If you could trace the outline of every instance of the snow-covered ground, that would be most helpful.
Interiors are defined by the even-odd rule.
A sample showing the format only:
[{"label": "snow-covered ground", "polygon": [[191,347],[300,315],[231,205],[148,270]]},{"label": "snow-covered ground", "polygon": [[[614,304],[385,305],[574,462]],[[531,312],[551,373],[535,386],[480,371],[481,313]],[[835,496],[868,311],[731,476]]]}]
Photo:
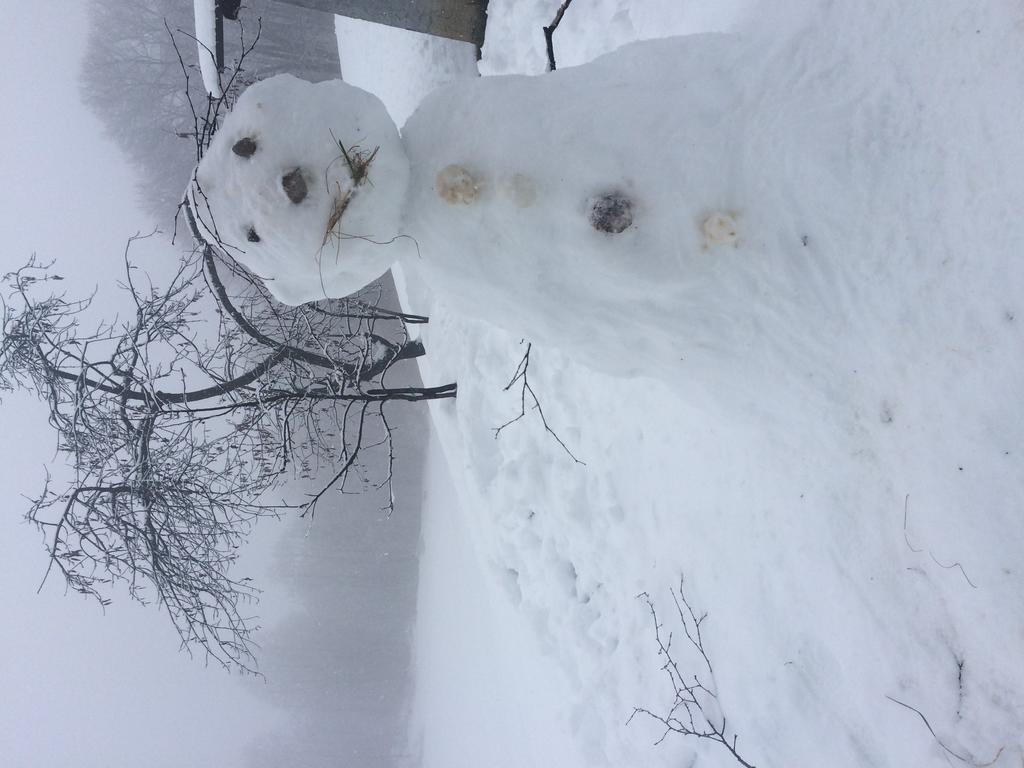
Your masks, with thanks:
[{"label": "snow-covered ground", "polygon": [[[529,383],[565,449],[545,428],[528,392],[525,418],[494,434],[520,411],[521,381],[505,390],[527,348],[520,336],[552,308],[520,294],[521,320],[496,310],[490,323],[468,316],[410,275],[406,285],[411,310],[428,313],[426,382],[459,380],[459,399],[433,410],[455,497],[434,488],[425,516],[418,653],[417,743],[425,766],[736,766],[738,760],[721,743],[663,732],[649,717],[629,718],[635,706],[666,714],[674,702],[644,592],[653,602],[683,676],[704,684],[694,729],[720,728],[744,760],[757,766],[866,766],[1019,765],[1024,759],[1024,524],[1023,310],[1024,108],[1024,10],[1006,2],[936,3],[925,9],[901,2],[732,4],[576,0],[555,37],[559,66],[581,63],[634,39],[715,30],[737,32],[742,50],[726,73],[748,89],[723,128],[756,138],[776,184],[736,190],[741,239],[720,257],[737,277],[717,273],[703,304],[687,305],[683,318],[721,317],[722,302],[749,315],[727,345],[695,348],[698,365],[626,378],[599,373],[551,334],[530,348]],[[545,77],[542,27],[558,3],[492,0],[481,72]],[[347,57],[358,57],[366,74],[353,81],[388,99],[397,77],[367,62],[394,52],[350,38],[341,66],[353,82]],[[685,596],[699,618],[708,663],[688,645],[671,591],[685,574]],[[434,81],[466,74],[426,44],[402,45],[404,60],[439,68]],[[686,349],[693,328],[683,321],[671,330]],[[465,259],[511,258],[476,248]],[[663,64],[669,73],[681,65],[668,46]],[[714,322],[698,329],[713,343]]]}]

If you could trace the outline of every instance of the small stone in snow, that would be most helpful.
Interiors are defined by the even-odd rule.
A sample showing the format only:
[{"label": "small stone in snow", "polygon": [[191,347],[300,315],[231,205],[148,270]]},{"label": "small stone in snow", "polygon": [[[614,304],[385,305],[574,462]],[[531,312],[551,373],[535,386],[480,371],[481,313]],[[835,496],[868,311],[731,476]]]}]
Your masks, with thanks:
[{"label": "small stone in snow", "polygon": [[282,186],[290,201],[295,204],[301,203],[306,197],[308,193],[307,186],[300,169],[296,168],[291,171],[282,177]]},{"label": "small stone in snow", "polygon": [[633,203],[623,192],[612,192],[592,198],[589,202],[589,221],[596,230],[610,234],[618,234],[624,231],[633,224]]},{"label": "small stone in snow", "polygon": [[737,240],[737,227],[736,222],[732,215],[722,212],[717,212],[708,216],[701,226],[706,239],[708,246],[736,244]]},{"label": "small stone in snow", "polygon": [[438,195],[449,204],[469,205],[479,197],[481,190],[481,185],[471,172],[463,166],[455,164],[450,164],[441,170],[437,175],[435,181],[435,187]]},{"label": "small stone in snow", "polygon": [[232,151],[237,155],[244,158],[249,158],[256,153],[257,147],[255,140],[250,137],[244,137],[235,143],[232,147]]}]

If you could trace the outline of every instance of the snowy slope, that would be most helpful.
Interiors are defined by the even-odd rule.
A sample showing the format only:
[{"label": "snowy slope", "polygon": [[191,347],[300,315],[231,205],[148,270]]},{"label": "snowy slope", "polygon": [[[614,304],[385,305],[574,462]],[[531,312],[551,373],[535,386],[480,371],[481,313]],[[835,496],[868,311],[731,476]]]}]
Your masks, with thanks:
[{"label": "snowy slope", "polygon": [[[736,751],[755,766],[917,766],[1021,762],[1024,727],[1024,612],[1020,564],[1024,553],[1024,424],[1017,396],[1024,381],[1022,346],[1024,155],[1022,109],[1024,13],[1006,3],[938,3],[924,13],[906,3],[791,3],[740,9],[730,23],[769,72],[778,76],[737,120],[783,154],[777,186],[748,195],[748,222],[800,212],[775,224],[770,243],[748,236],[748,258],[792,257],[817,268],[788,273],[794,296],[832,296],[832,304],[794,302],[750,328],[749,355],[707,353],[690,373],[702,383],[700,400],[673,375],[623,378],[598,373],[552,343],[532,346],[528,379],[549,423],[582,465],[546,431],[534,409],[495,438],[494,429],[520,412],[519,387],[503,391],[525,350],[514,315],[496,317],[505,330],[455,312],[415,283],[409,289],[414,311],[427,311],[430,377],[459,380],[459,401],[434,412],[462,511],[428,523],[427,547],[453,525],[484,573],[469,585],[443,576],[458,560],[425,556],[421,609],[452,612],[451,637],[479,611],[494,653],[466,654],[458,674],[443,675],[446,644],[436,622],[420,654],[424,765],[737,765],[723,745],[674,735],[655,747],[660,728],[642,717],[625,725],[635,706],[666,713],[672,702],[642,592],[649,592],[686,674],[698,674],[719,700],[711,724],[738,736]],[[641,12],[608,0],[591,7],[572,5],[556,40],[566,62],[601,52],[646,30],[664,34],[725,27],[731,20],[678,12],[676,3],[650,3]],[[551,20],[548,3],[492,2],[483,72],[538,72],[539,24]],[[506,725],[482,740],[453,693],[431,698],[445,679],[468,690],[481,680],[507,693],[492,714]],[[682,574],[694,610],[708,613],[701,636],[714,673],[686,650],[670,593]],[[547,309],[520,298],[524,329]],[[818,166],[793,152],[805,135]]]}]

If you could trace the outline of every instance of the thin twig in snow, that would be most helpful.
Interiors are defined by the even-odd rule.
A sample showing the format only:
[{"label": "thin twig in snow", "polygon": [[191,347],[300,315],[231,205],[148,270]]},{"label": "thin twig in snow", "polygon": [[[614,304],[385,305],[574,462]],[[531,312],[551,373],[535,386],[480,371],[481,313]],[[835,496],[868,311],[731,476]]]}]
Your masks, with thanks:
[{"label": "thin twig in snow", "polygon": [[907,529],[908,519],[909,495],[908,493],[905,497],[904,515],[903,526],[903,532],[906,544],[913,553],[919,553],[924,550],[914,547],[910,542]]},{"label": "thin twig in snow", "polygon": [[538,414],[546,431],[553,437],[567,454],[578,464],[585,465],[583,461],[576,457],[556,432],[548,424],[539,400],[528,380],[528,372],[532,343],[527,343],[527,349],[519,363],[513,377],[502,391],[509,391],[517,382],[521,382],[520,399],[521,408],[519,414],[495,429],[495,439],[497,439],[503,430],[507,427],[523,418],[526,413],[526,397],[528,393],[534,403],[533,408]]},{"label": "thin twig in snow", "polygon": [[948,754],[963,762],[976,768],[987,768],[995,763],[1003,752],[1003,747],[999,748],[994,756],[990,761],[981,763],[959,754],[948,747],[938,736],[925,716],[920,710],[893,697],[886,695],[887,699],[915,713],[919,716],[938,745]]},{"label": "thin twig in snow", "polygon": [[[977,585],[972,581],[959,561],[954,562],[950,564],[945,564],[938,560],[930,548],[928,551],[930,557],[936,564],[945,569],[950,569],[957,568],[971,587],[977,589]],[[904,517],[903,530],[905,541],[909,549],[914,553],[921,553],[924,549],[914,547],[910,542],[907,530],[909,499],[909,493],[905,498]]]}]

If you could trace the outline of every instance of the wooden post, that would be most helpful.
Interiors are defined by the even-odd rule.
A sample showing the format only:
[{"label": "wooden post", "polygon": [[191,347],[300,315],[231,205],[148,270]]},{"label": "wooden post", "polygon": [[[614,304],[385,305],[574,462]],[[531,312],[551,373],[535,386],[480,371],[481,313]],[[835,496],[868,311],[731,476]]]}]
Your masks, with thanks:
[{"label": "wooden post", "polygon": [[225,55],[224,50],[223,15],[221,6],[218,1],[215,5],[215,64],[218,72],[223,72],[225,67],[224,58]]},{"label": "wooden post", "polygon": [[473,43],[481,47],[484,40],[487,0],[277,0],[282,2],[427,34]]}]

